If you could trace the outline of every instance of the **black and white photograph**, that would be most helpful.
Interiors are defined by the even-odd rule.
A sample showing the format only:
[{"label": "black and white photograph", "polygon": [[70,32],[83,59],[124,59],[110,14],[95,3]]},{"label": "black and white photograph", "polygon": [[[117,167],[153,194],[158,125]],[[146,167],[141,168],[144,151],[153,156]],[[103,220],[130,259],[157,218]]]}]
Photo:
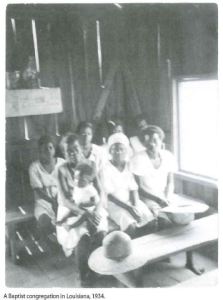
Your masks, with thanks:
[{"label": "black and white photograph", "polygon": [[[55,288],[73,289],[74,298],[85,298],[75,294],[74,289],[83,289],[87,292],[96,289],[100,291],[92,294],[86,299],[106,299],[106,290],[113,289],[217,287],[219,280],[218,238],[218,179],[219,165],[218,156],[219,94],[218,71],[218,35],[219,5],[213,2],[159,2],[81,3],[75,2],[69,3],[9,3],[4,6],[5,24],[5,156],[5,231],[3,244],[5,260],[5,288],[38,289],[39,294],[44,294],[44,288],[52,288],[55,298],[65,299],[65,295],[57,295]],[[3,299],[13,298],[6,293]]]}]

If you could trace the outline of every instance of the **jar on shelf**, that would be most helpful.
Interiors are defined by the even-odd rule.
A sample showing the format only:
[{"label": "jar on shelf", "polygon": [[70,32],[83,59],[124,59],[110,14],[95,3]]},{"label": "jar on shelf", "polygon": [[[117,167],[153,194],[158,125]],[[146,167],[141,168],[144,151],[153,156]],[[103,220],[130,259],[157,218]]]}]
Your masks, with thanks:
[{"label": "jar on shelf", "polygon": [[6,88],[9,89],[17,89],[21,88],[21,72],[18,70],[16,70],[12,72],[6,72]]},{"label": "jar on shelf", "polygon": [[29,56],[27,65],[22,74],[23,83],[24,87],[25,88],[29,89],[40,88],[40,85],[39,72],[37,72],[35,60],[35,57],[33,56]]}]

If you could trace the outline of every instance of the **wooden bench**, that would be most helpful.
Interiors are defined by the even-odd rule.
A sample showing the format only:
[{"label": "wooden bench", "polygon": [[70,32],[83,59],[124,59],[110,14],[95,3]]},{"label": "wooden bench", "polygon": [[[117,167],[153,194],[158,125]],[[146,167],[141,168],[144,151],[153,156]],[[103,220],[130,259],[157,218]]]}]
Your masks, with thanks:
[{"label": "wooden bench", "polygon": [[6,218],[5,222],[6,228],[6,234],[10,255],[13,262],[16,263],[18,259],[18,245],[17,240],[20,236],[17,230],[18,226],[22,224],[24,224],[30,221],[34,220],[33,208],[30,206],[18,206],[18,208],[13,210],[6,211]]},{"label": "wooden bench", "polygon": [[[168,257],[174,254],[184,251],[192,250],[213,242],[218,239],[218,213],[213,215],[196,220],[192,221],[190,224],[167,229],[132,240],[132,243],[140,249],[147,259],[147,264],[153,263],[159,261]],[[136,287],[135,281],[132,272],[117,274],[103,274],[106,275],[112,275],[115,277],[125,285],[129,287]],[[94,256],[95,252],[93,252],[88,260],[93,260],[97,258]],[[131,271],[135,271],[132,269],[128,270]],[[97,272],[96,268],[94,271]]]}]

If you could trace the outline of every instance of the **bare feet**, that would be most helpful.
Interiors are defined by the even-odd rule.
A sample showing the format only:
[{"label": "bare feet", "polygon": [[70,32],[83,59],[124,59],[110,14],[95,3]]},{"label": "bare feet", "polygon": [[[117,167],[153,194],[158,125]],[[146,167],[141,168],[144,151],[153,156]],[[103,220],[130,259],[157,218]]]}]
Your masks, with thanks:
[{"label": "bare feet", "polygon": [[187,263],[185,266],[186,268],[190,270],[197,275],[202,275],[205,271],[205,269],[203,268],[198,268],[194,266],[194,264]]},{"label": "bare feet", "polygon": [[194,256],[193,251],[187,251],[186,254],[186,263],[185,267],[190,270],[197,275],[200,275],[204,273],[205,269],[204,268],[200,268],[202,269],[196,267],[194,261]]}]

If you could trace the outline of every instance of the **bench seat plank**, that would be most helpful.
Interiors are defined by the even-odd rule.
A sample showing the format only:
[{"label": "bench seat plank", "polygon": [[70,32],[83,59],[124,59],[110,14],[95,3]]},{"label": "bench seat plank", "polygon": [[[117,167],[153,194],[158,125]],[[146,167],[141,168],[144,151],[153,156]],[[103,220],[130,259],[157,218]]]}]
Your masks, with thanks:
[{"label": "bench seat plank", "polygon": [[22,211],[18,208],[15,210],[10,210],[6,211],[6,219],[5,221],[6,225],[18,224],[19,223],[25,222],[34,218],[33,207],[29,206],[24,206],[26,207],[21,207]]},{"label": "bench seat plank", "polygon": [[131,241],[135,244],[140,248],[147,258],[147,262],[151,263],[159,260],[182,251],[191,250],[206,244],[216,241],[218,238],[218,214],[213,215],[196,220],[185,226],[180,226],[163,230],[157,233],[144,236]]}]

